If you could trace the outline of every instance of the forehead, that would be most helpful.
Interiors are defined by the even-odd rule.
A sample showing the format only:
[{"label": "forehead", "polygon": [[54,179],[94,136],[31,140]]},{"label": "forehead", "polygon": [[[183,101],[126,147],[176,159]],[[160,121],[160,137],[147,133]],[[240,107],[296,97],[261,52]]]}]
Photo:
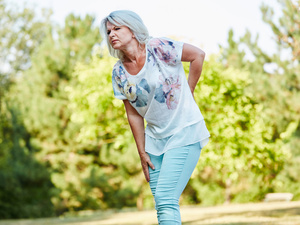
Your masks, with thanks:
[{"label": "forehead", "polygon": [[122,30],[127,31],[128,31],[132,33],[132,32],[127,26],[123,25],[119,25],[117,24],[115,25],[108,21],[107,22],[106,24],[107,30],[108,31],[115,29],[115,27],[120,27],[125,28]]},{"label": "forehead", "polygon": [[107,21],[106,25],[107,29],[111,29],[114,25],[108,21]]},{"label": "forehead", "polygon": [[[118,26],[118,25],[115,25],[108,21],[107,21],[106,26],[108,30],[112,29],[113,28],[115,27]],[[121,26],[119,25],[119,26]]]}]

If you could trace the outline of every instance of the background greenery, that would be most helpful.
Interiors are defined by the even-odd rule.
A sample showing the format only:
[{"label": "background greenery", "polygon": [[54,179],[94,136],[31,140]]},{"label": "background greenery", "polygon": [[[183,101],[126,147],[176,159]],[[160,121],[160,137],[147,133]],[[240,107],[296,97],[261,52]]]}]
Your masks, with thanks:
[{"label": "background greenery", "polygon": [[[27,218],[55,216],[80,210],[134,207],[141,209],[154,207],[150,190],[143,176],[135,146],[121,101],[114,99],[111,84],[111,69],[116,60],[109,56],[106,50],[99,47],[102,40],[94,16],[87,15],[83,18],[71,14],[65,18],[65,24],[60,26],[51,21],[51,11],[46,9],[42,11],[42,17],[37,15],[40,9],[14,6],[3,0],[0,0],[0,48],[0,218]],[[267,192],[290,192],[294,194],[294,199],[300,199],[299,179],[300,161],[300,20],[300,1],[279,0],[282,8],[282,16],[277,21],[273,17],[273,10],[269,6],[261,5],[262,18],[272,28],[277,46],[277,54],[269,55],[257,45],[259,37],[254,37],[247,31],[243,37],[234,37],[234,30],[228,32],[228,45],[220,47],[220,54],[208,57],[204,65],[203,73],[195,93],[195,98],[206,120],[207,126],[211,133],[211,140],[202,152],[200,161],[181,199],[182,204],[192,204],[213,205],[228,202],[240,202],[261,201]],[[189,65],[183,64],[187,73]]]}]

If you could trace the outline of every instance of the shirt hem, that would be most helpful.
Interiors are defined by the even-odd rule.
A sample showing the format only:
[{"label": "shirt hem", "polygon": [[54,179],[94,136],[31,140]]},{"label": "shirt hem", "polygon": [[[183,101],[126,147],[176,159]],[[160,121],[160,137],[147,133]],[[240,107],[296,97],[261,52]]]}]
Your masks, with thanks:
[{"label": "shirt hem", "polygon": [[148,153],[152,155],[159,156],[163,154],[172,149],[177,148],[183,147],[185,146],[194,144],[199,142],[203,142],[203,141],[207,140],[206,142],[202,147],[201,145],[201,149],[202,149],[207,145],[209,141],[210,135],[207,137],[200,139],[202,140],[195,141],[187,144],[176,146],[172,146],[174,147],[164,149],[161,153],[160,151],[159,154],[152,153],[152,152],[146,149],[144,150]]},{"label": "shirt hem", "polygon": [[[203,120],[204,120],[203,116],[201,119],[197,120],[191,122],[186,124],[185,126],[174,129],[172,132],[168,133],[167,134],[162,136],[160,135],[156,137],[157,136],[153,135],[153,133],[147,130],[146,128],[145,133],[146,134],[153,138],[158,139],[163,139],[171,136],[175,134],[182,129],[183,129],[189,126],[193,125],[202,121]],[[150,134],[148,133],[150,132]]]}]

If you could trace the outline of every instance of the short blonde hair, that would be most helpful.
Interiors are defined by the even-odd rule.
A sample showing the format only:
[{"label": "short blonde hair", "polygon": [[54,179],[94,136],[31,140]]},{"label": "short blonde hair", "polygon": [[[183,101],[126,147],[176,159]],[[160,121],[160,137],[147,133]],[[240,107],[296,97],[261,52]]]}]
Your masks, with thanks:
[{"label": "short blonde hair", "polygon": [[106,40],[109,51],[112,56],[121,59],[123,58],[123,54],[120,50],[116,50],[110,45],[108,36],[107,31],[107,22],[109,22],[114,25],[117,26],[125,26],[129,28],[131,30],[135,37],[137,41],[141,44],[146,44],[149,39],[149,35],[147,27],[144,24],[142,20],[139,15],[138,15],[134,12],[127,10],[117,10],[119,11],[114,11],[112,12],[106,17],[101,21],[100,30],[103,38]]}]

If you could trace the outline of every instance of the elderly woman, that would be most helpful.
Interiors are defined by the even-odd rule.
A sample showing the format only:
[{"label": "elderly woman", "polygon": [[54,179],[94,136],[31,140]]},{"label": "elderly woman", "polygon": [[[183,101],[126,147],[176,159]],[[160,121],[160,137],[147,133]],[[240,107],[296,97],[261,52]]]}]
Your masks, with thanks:
[{"label": "elderly woman", "polygon": [[[112,83],[115,97],[123,101],[125,106],[127,116],[138,150],[144,175],[150,187],[155,200],[155,206],[159,224],[166,225],[181,224],[179,205],[179,198],[185,187],[199,159],[201,150],[207,143],[210,136],[205,124],[204,119],[194,99],[193,93],[201,74],[205,53],[200,49],[189,44],[176,41],[166,38],[151,38],[141,18],[135,12],[124,10],[113,12],[101,21],[101,29],[107,41],[110,54],[119,59],[112,70]],[[189,76],[187,80],[181,61],[190,62]],[[144,118],[147,123],[146,130],[144,124]]]}]

